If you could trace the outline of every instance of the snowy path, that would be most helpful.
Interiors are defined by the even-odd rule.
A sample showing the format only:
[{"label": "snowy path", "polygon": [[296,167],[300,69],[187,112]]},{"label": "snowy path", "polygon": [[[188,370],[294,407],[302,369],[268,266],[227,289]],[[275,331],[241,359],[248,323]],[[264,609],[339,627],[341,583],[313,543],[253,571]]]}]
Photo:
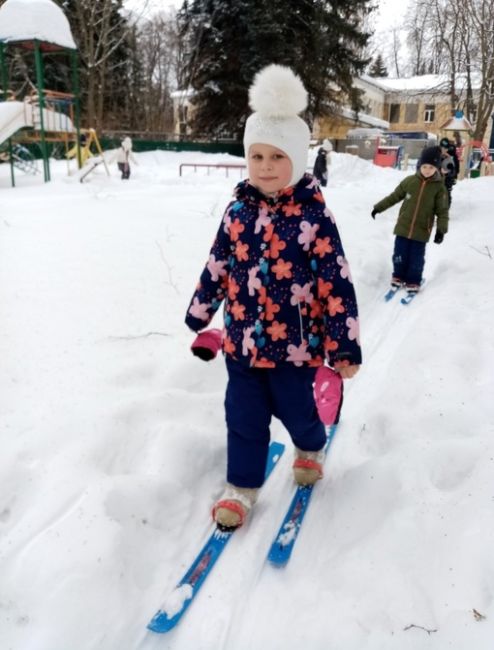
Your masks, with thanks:
[{"label": "snowy path", "polygon": [[[335,156],[326,197],[336,217],[352,268],[360,306],[365,366],[347,386],[343,418],[326,463],[326,477],[318,486],[290,565],[278,572],[263,561],[291,497],[290,446],[267,484],[251,520],[235,537],[178,629],[163,637],[145,634],[145,625],[195,555],[207,533],[209,508],[222,487],[225,457],[223,410],[225,370],[221,360],[206,365],[189,355],[190,336],[183,324],[184,311],[235,180],[219,174],[177,176],[179,161],[198,160],[200,154],[144,153],[129,185],[97,173],[86,186],[59,178],[48,186],[29,186],[29,179],[8,190],[8,175],[0,175],[0,436],[0,634],[2,650],[221,650],[299,650],[301,641],[309,650],[465,650],[491,650],[494,627],[494,496],[493,311],[491,294],[494,277],[492,217],[494,178],[465,181],[455,187],[450,231],[442,246],[428,246],[425,291],[408,307],[382,301],[389,275],[395,209],[372,221],[369,207],[394,188],[404,174],[375,168],[348,155]],[[288,443],[284,430],[275,422],[272,437]],[[487,618],[477,621],[473,609]]]}]

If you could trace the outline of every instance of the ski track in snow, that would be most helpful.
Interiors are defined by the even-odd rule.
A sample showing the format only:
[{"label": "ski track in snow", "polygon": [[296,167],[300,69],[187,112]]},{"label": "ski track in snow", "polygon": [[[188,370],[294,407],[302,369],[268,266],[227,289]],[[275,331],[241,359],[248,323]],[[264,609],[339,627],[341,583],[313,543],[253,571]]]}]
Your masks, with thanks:
[{"label": "ski track in snow", "polygon": [[[455,185],[450,230],[441,246],[427,246],[424,291],[408,306],[400,305],[400,293],[386,304],[383,299],[389,281],[396,207],[371,220],[372,205],[392,190],[406,173],[377,168],[348,154],[333,154],[326,200],[338,223],[359,299],[364,365],[357,378],[345,383],[344,413],[289,564],[284,570],[269,567],[264,560],[293,494],[290,440],[278,421],[273,421],[272,436],[288,445],[244,528],[238,531],[177,629],[161,637],[144,628],[178,581],[212,529],[208,513],[223,484],[225,457],[223,404],[226,373],[221,360],[206,365],[189,355],[192,338],[183,323],[185,309],[238,176],[219,171],[178,174],[179,162],[237,159],[194,153],[142,153],[127,185],[97,168],[84,185],[64,176],[65,164],[53,164],[54,183],[46,185],[19,174],[17,189],[10,189],[6,165],[0,169],[0,358],[2,456],[0,462],[0,636],[3,650],[281,650],[328,650],[491,650],[494,633],[493,488],[494,442],[492,306],[492,213],[494,177],[465,181]],[[472,609],[487,617],[477,622]]]}]

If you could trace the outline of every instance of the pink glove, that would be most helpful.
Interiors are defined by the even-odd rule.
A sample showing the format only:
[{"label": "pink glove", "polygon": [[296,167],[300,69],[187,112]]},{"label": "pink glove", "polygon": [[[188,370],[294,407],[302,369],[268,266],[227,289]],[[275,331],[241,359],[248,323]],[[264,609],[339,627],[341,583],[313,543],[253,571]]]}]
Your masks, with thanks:
[{"label": "pink glove", "polygon": [[214,359],[221,347],[222,332],[218,329],[212,328],[213,329],[206,330],[198,334],[191,346],[192,353],[205,361],[208,361]]},{"label": "pink glove", "polygon": [[337,420],[342,402],[343,386],[343,382],[339,373],[326,366],[320,366],[316,372],[314,386],[314,397],[320,420],[326,425],[333,425]]}]

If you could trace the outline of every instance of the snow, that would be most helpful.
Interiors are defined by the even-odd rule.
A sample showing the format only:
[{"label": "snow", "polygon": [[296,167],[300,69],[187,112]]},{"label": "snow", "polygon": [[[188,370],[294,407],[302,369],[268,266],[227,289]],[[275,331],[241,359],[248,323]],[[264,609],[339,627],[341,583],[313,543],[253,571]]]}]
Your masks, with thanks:
[{"label": "snow", "polygon": [[37,40],[70,49],[76,49],[76,47],[67,18],[61,9],[51,0],[7,0],[0,9],[0,41],[11,42],[16,42],[28,40]]},{"label": "snow", "polygon": [[396,207],[371,220],[371,206],[395,187],[406,172],[376,167],[358,157],[333,152],[326,200],[337,221],[351,265],[360,307],[364,366],[355,379],[346,382],[342,419],[289,565],[278,571],[265,564],[266,554],[292,496],[291,446],[280,422],[273,422],[272,436],[288,445],[246,525],[236,533],[178,628],[162,638],[146,631],[146,624],[165,601],[173,609],[187,594],[172,591],[210,532],[209,510],[223,488],[225,458],[224,395],[226,375],[222,359],[206,364],[189,353],[193,336],[183,324],[184,313],[239,171],[187,168],[178,176],[180,162],[240,162],[232,156],[158,152],[137,155],[130,182],[121,182],[113,165],[110,179],[99,166],[84,185],[66,174],[66,163],[52,163],[53,183],[17,173],[18,188],[9,188],[9,166],[0,166],[0,434],[0,634],[2,650],[259,650],[328,650],[491,650],[494,633],[494,441],[492,297],[494,247],[492,225],[494,177],[464,180],[454,187],[450,229],[442,245],[427,246],[426,286],[409,307],[382,301],[389,278]]}]

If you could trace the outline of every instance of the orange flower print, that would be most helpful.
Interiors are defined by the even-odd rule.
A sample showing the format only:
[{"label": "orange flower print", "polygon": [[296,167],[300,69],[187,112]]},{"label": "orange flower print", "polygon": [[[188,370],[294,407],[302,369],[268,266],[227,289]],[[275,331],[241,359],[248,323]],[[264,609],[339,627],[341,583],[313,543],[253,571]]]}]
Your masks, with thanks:
[{"label": "orange flower print", "polygon": [[267,292],[266,287],[262,286],[259,288],[259,292],[258,303],[261,305],[265,304],[267,299]]},{"label": "orange flower print", "polygon": [[277,314],[280,310],[280,306],[274,303],[270,297],[266,298],[266,320],[271,321],[274,319],[276,312]]},{"label": "orange flower print", "polygon": [[235,301],[231,307],[231,310],[230,310],[233,315],[235,320],[245,320],[245,315],[244,313],[246,308],[245,305],[241,305],[238,301],[235,300]]},{"label": "orange flower print", "polygon": [[280,258],[275,265],[272,266],[272,269],[275,273],[278,281],[284,278],[291,278],[292,274],[291,269],[293,265],[292,262],[286,262]]},{"label": "orange flower print", "polygon": [[226,354],[234,355],[232,354],[234,354],[236,350],[236,346],[235,345],[230,338],[230,337],[226,336],[223,342],[223,347]]},{"label": "orange flower print", "polygon": [[315,300],[311,303],[311,307],[310,316],[312,319],[322,317],[323,315],[323,311],[321,303],[317,300]]},{"label": "orange flower print", "polygon": [[331,291],[333,288],[333,284],[330,282],[325,282],[320,277],[318,280],[318,294],[320,298],[325,298],[329,296]]},{"label": "orange flower print", "polygon": [[309,367],[318,367],[325,364],[321,356],[318,355],[312,359],[308,362]]},{"label": "orange flower print", "polygon": [[335,297],[329,296],[328,305],[329,313],[331,317],[335,316],[338,313],[344,313],[345,309],[342,303],[342,297]]},{"label": "orange flower print", "polygon": [[300,216],[301,214],[301,204],[295,204],[292,196],[292,198],[289,203],[286,204],[282,206],[282,211],[286,214],[284,215],[288,217],[293,216]]},{"label": "orange flower print", "polygon": [[279,253],[286,248],[286,242],[281,240],[277,234],[273,234],[270,244],[270,255],[272,259],[276,259],[279,257]]},{"label": "orange flower print", "polygon": [[238,218],[237,218],[230,224],[229,233],[230,231],[230,236],[232,241],[237,241],[239,237],[240,234],[245,231],[245,226],[242,224]]},{"label": "orange flower print", "polygon": [[324,203],[324,198],[321,192],[317,192],[316,194],[315,192],[313,196],[314,200],[318,200],[319,202]]},{"label": "orange flower print", "polygon": [[271,337],[273,341],[277,341],[281,339],[286,339],[287,337],[286,329],[287,327],[286,323],[280,323],[275,320],[270,327],[266,328],[266,330]]},{"label": "orange flower print", "polygon": [[326,353],[331,352],[333,352],[337,350],[339,346],[337,342],[331,339],[330,336],[326,336],[324,342],[324,349]]},{"label": "orange flower print", "polygon": [[330,237],[325,237],[324,239],[318,238],[316,240],[316,244],[314,248],[314,252],[322,258],[324,255],[332,252],[333,248],[330,243]]},{"label": "orange flower print", "polygon": [[250,258],[249,257],[247,252],[249,248],[249,244],[243,244],[240,240],[236,242],[235,256],[237,257],[237,261],[246,261]]},{"label": "orange flower print", "polygon": [[274,225],[272,222],[265,226],[265,232],[263,236],[263,241],[268,242],[270,241],[273,235],[274,229]]},{"label": "orange flower print", "polygon": [[275,362],[267,360],[268,359],[264,358],[264,357],[254,362],[253,366],[257,368],[273,368],[276,366]]},{"label": "orange flower print", "polygon": [[236,283],[235,279],[231,278],[228,283],[228,298],[232,301],[234,301],[240,289],[240,286]]}]

